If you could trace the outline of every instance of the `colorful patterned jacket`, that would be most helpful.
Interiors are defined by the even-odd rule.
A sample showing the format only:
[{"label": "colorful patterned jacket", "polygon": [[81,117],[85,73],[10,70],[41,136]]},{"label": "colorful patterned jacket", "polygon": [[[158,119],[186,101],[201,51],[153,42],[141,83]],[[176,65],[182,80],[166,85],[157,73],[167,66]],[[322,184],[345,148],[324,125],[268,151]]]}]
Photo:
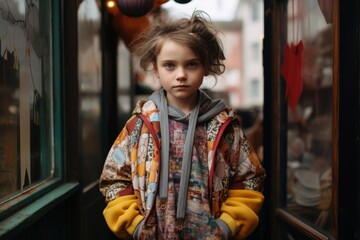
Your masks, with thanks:
[{"label": "colorful patterned jacket", "polygon": [[[121,239],[127,238],[133,234],[138,224],[145,218],[145,225],[150,226],[155,225],[154,210],[154,205],[158,187],[160,166],[161,162],[160,155],[161,138],[160,131],[159,113],[153,101],[139,101],[133,112],[133,116],[129,119],[108,153],[100,179],[100,190],[104,196],[107,206],[104,211],[104,217],[110,229]],[[236,239],[242,239],[251,233],[257,225],[259,220],[257,215],[262,205],[264,198],[262,193],[265,176],[265,172],[254,151],[240,128],[240,122],[231,109],[227,109],[216,116],[208,124],[207,136],[209,171],[209,191],[211,198],[211,212],[215,218],[220,218],[228,225]],[[223,156],[223,148],[220,143],[220,139],[224,130],[233,132],[235,140],[232,147],[231,156],[226,157],[226,166],[218,165]],[[227,176],[221,178],[217,176]]]}]

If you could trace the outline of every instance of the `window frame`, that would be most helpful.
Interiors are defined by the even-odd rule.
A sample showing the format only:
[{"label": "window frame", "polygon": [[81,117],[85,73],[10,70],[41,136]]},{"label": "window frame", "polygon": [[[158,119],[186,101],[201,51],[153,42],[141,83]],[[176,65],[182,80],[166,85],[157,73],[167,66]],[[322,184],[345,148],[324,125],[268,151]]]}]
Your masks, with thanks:
[{"label": "window frame", "polygon": [[51,46],[52,56],[52,78],[53,84],[52,88],[53,94],[53,138],[54,144],[53,151],[55,176],[44,180],[37,184],[28,188],[18,195],[10,198],[0,205],[0,224],[3,228],[0,228],[0,238],[13,237],[22,230],[29,226],[35,221],[39,219],[59,204],[72,195],[77,191],[79,182],[64,182],[64,141],[63,131],[64,127],[63,120],[63,98],[61,89],[62,75],[62,49],[61,26],[61,11],[62,13],[61,1],[51,1],[52,21],[52,26],[51,30],[52,38]]}]

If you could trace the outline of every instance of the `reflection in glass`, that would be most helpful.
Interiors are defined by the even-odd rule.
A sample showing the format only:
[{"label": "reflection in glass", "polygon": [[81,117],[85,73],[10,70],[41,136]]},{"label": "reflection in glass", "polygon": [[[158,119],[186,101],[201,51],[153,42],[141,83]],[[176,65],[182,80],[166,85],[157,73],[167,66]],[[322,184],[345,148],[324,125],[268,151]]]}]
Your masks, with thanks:
[{"label": "reflection in glass", "polygon": [[0,48],[1,52],[0,59],[0,201],[7,200],[51,176],[53,172],[52,119],[52,73],[51,64],[52,60],[51,53],[51,8],[50,1],[8,1],[0,0]]},{"label": "reflection in glass", "polygon": [[[289,107],[287,119],[288,128],[287,137],[287,206],[288,210],[309,221],[315,226],[326,231],[330,231],[331,217],[332,161],[332,84],[333,43],[332,39],[333,27],[328,18],[329,12],[325,13],[320,7],[321,1],[309,0],[288,1],[288,44],[302,42],[304,46],[302,56],[301,81],[302,85],[301,94],[294,109]],[[332,1],[327,1],[330,6]]]}]

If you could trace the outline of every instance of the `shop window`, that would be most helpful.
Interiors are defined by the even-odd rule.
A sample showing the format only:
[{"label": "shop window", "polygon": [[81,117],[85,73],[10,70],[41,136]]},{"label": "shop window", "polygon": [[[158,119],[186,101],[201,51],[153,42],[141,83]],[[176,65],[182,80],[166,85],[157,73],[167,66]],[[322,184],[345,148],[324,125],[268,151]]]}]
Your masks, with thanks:
[{"label": "shop window", "polygon": [[[293,59],[286,59],[284,52],[284,62],[282,66],[282,75],[285,80],[286,92],[286,98],[288,105],[286,121],[287,128],[286,157],[286,196],[283,196],[286,209],[291,213],[321,232],[330,233],[332,228],[332,191],[333,186],[332,173],[333,128],[332,123],[333,115],[332,111],[333,107],[332,97],[333,87],[333,27],[329,16],[330,12],[324,12],[321,5],[321,1],[288,1],[288,11],[287,46],[292,46]],[[295,71],[284,73],[295,63],[300,61],[301,65],[298,73],[302,77],[297,79]],[[295,234],[288,231],[288,235],[296,239]]]},{"label": "shop window", "polygon": [[37,186],[46,180],[57,175],[54,162],[53,87],[52,50],[51,1],[4,1],[0,0],[0,47],[1,51],[0,62],[0,193],[0,203],[2,204]]}]

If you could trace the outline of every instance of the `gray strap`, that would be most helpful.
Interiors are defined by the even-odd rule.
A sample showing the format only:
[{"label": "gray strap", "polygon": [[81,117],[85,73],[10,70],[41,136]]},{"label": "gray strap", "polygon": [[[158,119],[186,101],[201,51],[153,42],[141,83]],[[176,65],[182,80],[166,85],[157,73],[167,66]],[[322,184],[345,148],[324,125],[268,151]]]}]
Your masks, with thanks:
[{"label": "gray strap", "polygon": [[169,170],[169,131],[168,110],[166,98],[164,93],[162,92],[160,96],[160,103],[158,107],[159,107],[160,115],[160,120],[161,142],[161,155],[160,178],[159,195],[160,199],[167,199],[168,184]]},{"label": "gray strap", "polygon": [[177,219],[184,219],[186,207],[187,194],[188,184],[190,176],[191,167],[192,159],[192,152],[194,139],[194,135],[198,116],[200,104],[197,104],[194,110],[191,112],[189,122],[188,129],[185,141],[184,148],[182,164],[181,173],[179,192],[178,196],[177,213]]}]

